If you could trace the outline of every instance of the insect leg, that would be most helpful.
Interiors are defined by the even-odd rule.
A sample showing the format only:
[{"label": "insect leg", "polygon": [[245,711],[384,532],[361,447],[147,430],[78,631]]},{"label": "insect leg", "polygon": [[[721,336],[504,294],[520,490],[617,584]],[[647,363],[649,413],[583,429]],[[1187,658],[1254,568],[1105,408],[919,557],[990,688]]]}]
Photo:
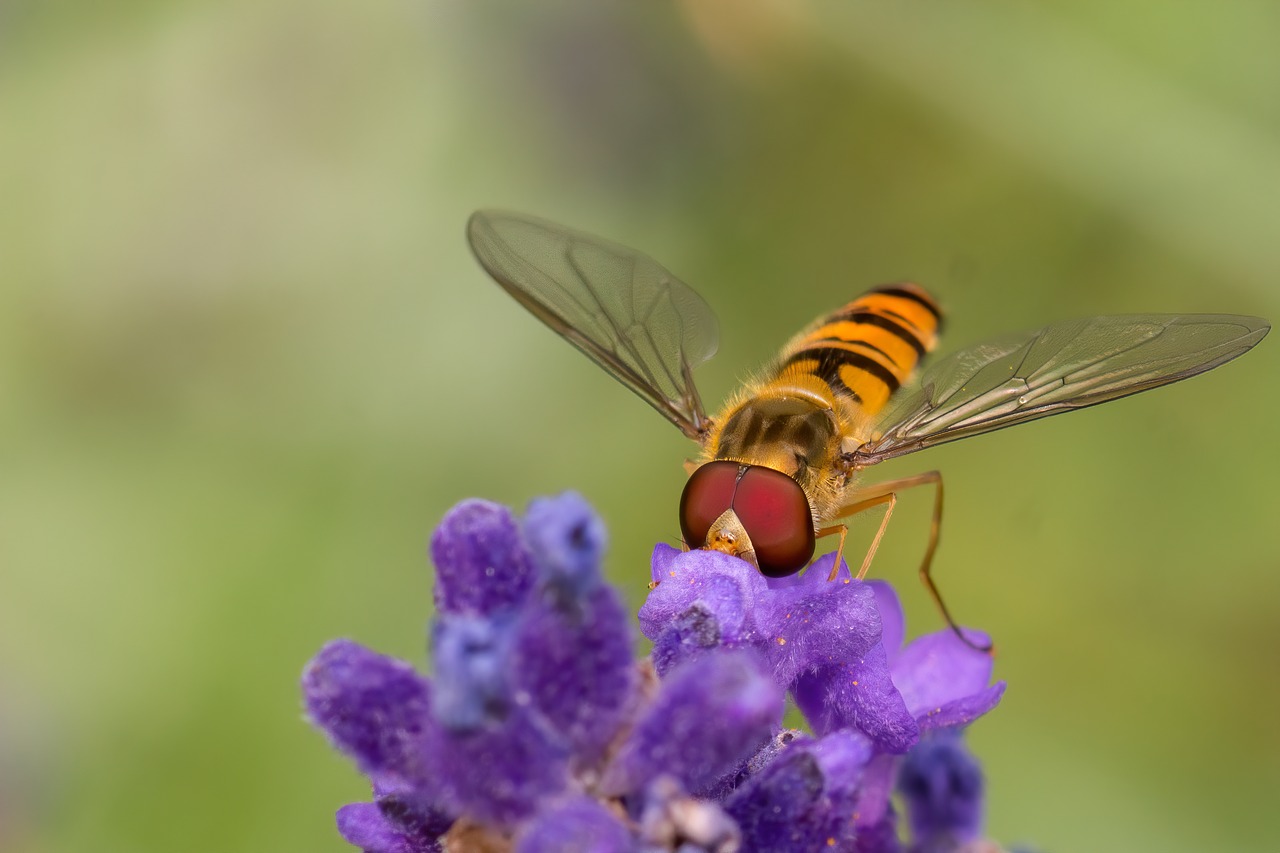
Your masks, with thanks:
[{"label": "insect leg", "polygon": [[[887,503],[888,508],[883,516],[876,534],[865,555],[860,568],[856,576],[856,580],[863,580],[877,551],[894,509],[897,501],[896,493],[890,491],[841,507],[840,514],[843,517],[853,516],[879,505]],[[840,542],[829,580],[834,580],[838,571],[847,529],[846,525],[840,524],[817,531],[818,537],[839,531]]]},{"label": "insect leg", "polygon": [[989,653],[994,647],[990,644],[976,644],[967,637],[951,615],[931,574],[932,562],[939,543],[944,491],[940,471],[932,471],[921,474],[877,484],[868,490],[860,490],[854,495],[858,499],[842,507],[838,514],[842,517],[855,514],[879,503],[889,502],[890,506],[861,569],[859,577],[865,574],[895,503],[885,496],[896,497],[896,492],[923,485],[932,485],[936,488],[928,543],[919,570],[921,579],[949,627],[966,645],[978,651]]},{"label": "insect leg", "polygon": [[838,534],[840,538],[831,571],[827,581],[834,581],[838,573],[848,528],[843,524],[838,524],[819,529],[815,534],[815,538],[819,538],[834,534]]}]

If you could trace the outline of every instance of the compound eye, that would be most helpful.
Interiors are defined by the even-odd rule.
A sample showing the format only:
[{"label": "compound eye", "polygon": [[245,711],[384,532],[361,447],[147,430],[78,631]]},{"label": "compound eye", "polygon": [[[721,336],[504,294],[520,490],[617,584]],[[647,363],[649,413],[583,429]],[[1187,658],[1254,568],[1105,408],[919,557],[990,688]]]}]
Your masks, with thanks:
[{"label": "compound eye", "polygon": [[695,470],[687,482],[682,494],[680,504],[680,525],[685,542],[689,548],[696,549],[704,546],[711,526],[732,505],[740,466],[735,462],[721,460],[707,463]]},{"label": "compound eye", "polygon": [[787,475],[769,468],[751,466],[739,481],[733,501],[734,509],[752,543],[761,572],[772,577],[782,577],[796,573],[807,565],[815,550],[815,534],[809,505],[806,496],[797,482]]}]

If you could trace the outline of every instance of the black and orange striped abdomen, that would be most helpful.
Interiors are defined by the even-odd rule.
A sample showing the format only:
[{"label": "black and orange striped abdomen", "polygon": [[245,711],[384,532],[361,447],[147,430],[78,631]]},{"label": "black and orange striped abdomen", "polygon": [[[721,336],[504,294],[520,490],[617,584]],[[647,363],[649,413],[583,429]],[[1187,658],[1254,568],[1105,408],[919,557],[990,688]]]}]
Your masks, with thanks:
[{"label": "black and orange striped abdomen", "polygon": [[776,374],[769,386],[815,377],[828,385],[836,396],[850,398],[867,414],[874,414],[884,407],[889,398],[909,377],[925,353],[935,348],[941,321],[941,313],[936,301],[922,288],[911,282],[875,288],[820,320],[789,342],[782,352]]}]

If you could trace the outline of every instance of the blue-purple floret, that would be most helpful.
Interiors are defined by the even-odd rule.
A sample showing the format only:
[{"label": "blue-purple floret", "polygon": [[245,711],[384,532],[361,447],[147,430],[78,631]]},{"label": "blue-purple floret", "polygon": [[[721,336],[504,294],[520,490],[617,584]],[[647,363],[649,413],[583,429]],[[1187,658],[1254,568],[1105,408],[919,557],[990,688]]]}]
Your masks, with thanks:
[{"label": "blue-purple floret", "polygon": [[[374,801],[343,806],[337,824],[346,841],[370,853],[433,853],[444,849],[574,853],[623,853],[835,850],[868,853],[952,850],[981,837],[982,783],[978,766],[964,749],[960,731],[999,702],[1004,683],[991,684],[991,658],[943,631],[903,645],[903,613],[889,585],[854,581],[842,563],[836,581],[827,581],[833,558],[825,557],[796,579],[770,580],[746,563],[720,553],[657,547],[650,567],[655,585],[640,612],[640,630],[654,645],[650,658],[634,660],[631,619],[620,595],[600,574],[607,531],[583,498],[570,494],[533,502],[522,521],[500,506],[480,500],[464,501],[447,515],[432,538],[437,612],[431,631],[432,678],[346,639],[327,644],[303,672],[307,716],[371,780]],[[806,718],[808,733],[782,726],[788,694]],[[901,841],[893,797],[895,788],[906,807],[910,838]]]},{"label": "blue-purple floret", "polygon": [[984,780],[978,764],[954,730],[943,729],[929,734],[907,754],[900,770],[897,784],[905,802],[913,839],[911,850],[915,853],[931,853],[950,850],[978,839],[982,830]]}]

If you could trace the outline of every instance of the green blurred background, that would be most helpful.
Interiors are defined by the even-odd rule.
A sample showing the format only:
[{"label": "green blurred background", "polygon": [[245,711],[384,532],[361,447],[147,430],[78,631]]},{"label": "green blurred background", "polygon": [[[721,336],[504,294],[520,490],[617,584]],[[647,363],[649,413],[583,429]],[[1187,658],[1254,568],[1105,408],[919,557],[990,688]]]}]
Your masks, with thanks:
[{"label": "green blurred background", "polygon": [[[103,5],[7,0],[0,7],[0,683],[5,851],[341,851],[331,813],[367,792],[355,771],[301,720],[296,682],[303,663],[330,637],[347,636],[422,664],[431,581],[424,543],[443,511],[469,494],[515,504],[569,487],[588,495],[612,527],[611,575],[639,606],[652,542],[676,537],[675,506],[690,445],[654,413],[525,314],[478,271],[461,233],[471,209],[494,204],[537,213],[644,248],[702,291],[722,317],[722,354],[701,372],[704,397],[717,402],[802,324],[874,284],[911,277],[936,290],[951,315],[942,349],[1072,316],[1133,311],[1280,313],[1280,5],[1264,2],[763,2],[351,2],[147,0]],[[1277,340],[1238,362],[1171,389],[886,464],[885,477],[938,466],[946,473],[949,504],[936,574],[956,613],[996,635],[1007,700],[972,732],[989,773],[991,835],[1056,851],[1279,850],[1280,544],[1275,518]],[[916,632],[941,625],[913,578],[927,523],[927,498],[907,497],[873,569],[900,584]]]}]

